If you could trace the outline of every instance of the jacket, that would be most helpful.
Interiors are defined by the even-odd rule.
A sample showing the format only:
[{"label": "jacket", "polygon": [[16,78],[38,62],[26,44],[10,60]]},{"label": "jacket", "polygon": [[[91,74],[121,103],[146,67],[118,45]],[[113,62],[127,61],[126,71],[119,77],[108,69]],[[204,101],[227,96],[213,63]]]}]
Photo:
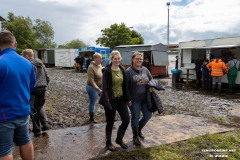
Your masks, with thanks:
[{"label": "jacket", "polygon": [[[108,64],[103,70],[102,90],[102,96],[100,97],[99,104],[100,104],[106,108],[108,109],[112,109],[111,105],[113,96],[112,83],[112,76],[111,67],[112,63]],[[124,67],[120,65],[120,68],[123,74],[123,82],[122,87],[123,93],[123,97],[126,102],[130,101],[130,97],[127,89],[127,85],[125,71]]]},{"label": "jacket", "polygon": [[158,111],[159,115],[160,114],[163,112],[163,108],[160,98],[157,94],[157,93],[153,91],[154,92],[148,92],[147,95],[147,102],[148,110],[152,112]]},{"label": "jacket", "polygon": [[220,77],[224,75],[223,70],[227,70],[227,67],[225,63],[220,59],[219,58],[217,63],[215,58],[213,61],[208,64],[207,65],[208,69],[211,70],[211,76],[213,76]]},{"label": "jacket", "polygon": [[35,88],[36,78],[33,65],[26,59],[21,56],[16,52],[14,48],[8,48],[0,51],[0,122],[15,120],[21,118],[28,116],[30,112],[30,95],[31,91]]},{"label": "jacket", "polygon": [[[147,103],[149,111],[153,112],[158,111],[158,112],[160,115],[163,111],[163,109],[160,97],[158,96],[156,92],[149,92],[148,90],[147,97]],[[157,90],[165,90],[162,86],[159,81],[155,79],[151,79],[147,85],[149,86],[147,87],[152,87],[156,89]]]},{"label": "jacket", "polygon": [[41,60],[37,58],[30,58],[29,61],[33,64],[35,73],[36,75],[36,89],[33,91],[36,92],[39,90],[46,90],[48,83],[49,85],[50,79],[49,77],[45,66]]},{"label": "jacket", "polygon": [[151,79],[147,85],[148,87],[152,87],[156,89],[157,90],[165,90],[159,81],[160,80],[152,79]]}]

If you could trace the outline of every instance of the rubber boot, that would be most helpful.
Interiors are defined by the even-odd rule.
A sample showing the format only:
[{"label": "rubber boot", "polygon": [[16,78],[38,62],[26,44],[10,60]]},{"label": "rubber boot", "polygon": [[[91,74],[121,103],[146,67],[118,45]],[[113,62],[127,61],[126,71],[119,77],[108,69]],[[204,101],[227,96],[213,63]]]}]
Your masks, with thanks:
[{"label": "rubber boot", "polygon": [[215,85],[212,85],[212,92],[215,92]]},{"label": "rubber boot", "polygon": [[133,134],[133,144],[136,145],[141,145],[141,144],[138,133],[138,129],[136,128],[132,128]]},{"label": "rubber boot", "polygon": [[229,91],[228,89],[229,93],[232,93],[233,92],[233,88],[232,84],[227,85],[229,86]]},{"label": "rubber boot", "polygon": [[232,86],[232,93],[236,93],[235,92],[236,85],[234,83]]},{"label": "rubber boot", "polygon": [[123,130],[119,127],[118,129],[116,141],[114,141],[122,147],[120,148],[127,149],[128,149],[128,146],[122,141],[124,140],[122,140],[125,134],[126,130]]},{"label": "rubber boot", "polygon": [[143,125],[139,125],[138,132],[140,138],[143,139],[145,138],[143,134],[142,135],[142,130],[144,126]]},{"label": "rubber boot", "polygon": [[221,85],[218,85],[218,93],[221,93]]},{"label": "rubber boot", "polygon": [[49,130],[50,127],[49,127],[48,123],[44,122],[46,123],[43,123],[42,127],[42,131],[46,131]]},{"label": "rubber boot", "polygon": [[95,123],[96,123],[94,120],[94,113],[89,113],[90,118],[89,121]]},{"label": "rubber boot", "polygon": [[116,151],[116,149],[114,145],[112,144],[111,139],[112,132],[107,132],[106,130],[106,148],[111,151]]}]

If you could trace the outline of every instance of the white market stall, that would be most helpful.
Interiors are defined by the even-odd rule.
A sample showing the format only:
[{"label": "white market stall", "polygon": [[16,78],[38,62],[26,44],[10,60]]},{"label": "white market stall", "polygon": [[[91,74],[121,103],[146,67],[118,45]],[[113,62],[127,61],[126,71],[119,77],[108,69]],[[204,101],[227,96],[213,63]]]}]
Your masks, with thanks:
[{"label": "white market stall", "polygon": [[[236,54],[239,61],[240,59],[240,37],[232,37],[230,38],[220,38],[214,39],[200,40],[196,40],[185,42],[181,42],[180,41],[178,51],[179,49],[179,54],[180,60],[179,58],[178,68],[182,71],[181,78],[187,78],[187,75],[189,79],[196,80],[196,71],[194,70],[195,66],[195,61],[198,57],[202,59],[206,59],[204,58],[210,59],[211,56],[215,56],[216,54],[220,54],[224,61],[227,61],[231,54]],[[240,84],[240,71],[238,71],[238,75],[236,80],[236,84]],[[223,83],[227,83],[227,76],[225,75],[222,80]]]}]

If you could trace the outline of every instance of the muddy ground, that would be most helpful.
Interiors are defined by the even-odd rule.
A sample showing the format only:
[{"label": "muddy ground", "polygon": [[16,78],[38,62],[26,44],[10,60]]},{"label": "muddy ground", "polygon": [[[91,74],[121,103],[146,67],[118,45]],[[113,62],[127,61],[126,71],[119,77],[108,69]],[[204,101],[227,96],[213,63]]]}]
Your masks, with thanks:
[{"label": "muddy ground", "polygon": [[[50,68],[48,71],[51,80],[46,94],[46,99],[45,108],[48,118],[51,129],[54,129],[79,126],[88,124],[88,96],[85,90],[85,87],[87,78],[86,73],[77,73],[70,69],[63,69]],[[167,77],[161,78],[157,77],[162,83],[166,90],[164,91],[157,91],[162,101],[164,109],[164,113],[160,115],[158,113],[154,113],[154,116],[159,116],[164,115],[175,114],[179,113],[182,114],[186,114],[198,116],[208,117],[212,119],[222,120],[227,123],[227,119],[229,115],[229,111],[234,107],[237,106],[240,101],[240,94],[231,95],[224,90],[223,89],[223,93],[213,93],[210,91],[203,91],[200,89],[196,89],[193,84],[188,86],[180,84],[176,86],[171,84],[171,79]],[[95,110],[95,118],[97,122],[105,122],[104,110],[102,106],[96,103]],[[120,119],[118,115],[116,119]]]}]

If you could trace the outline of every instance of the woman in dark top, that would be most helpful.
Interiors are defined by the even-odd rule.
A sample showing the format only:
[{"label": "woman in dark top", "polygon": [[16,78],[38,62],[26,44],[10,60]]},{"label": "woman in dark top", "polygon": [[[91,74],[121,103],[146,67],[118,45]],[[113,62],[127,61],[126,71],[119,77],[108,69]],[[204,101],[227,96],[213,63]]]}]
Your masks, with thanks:
[{"label": "woman in dark top", "polygon": [[125,72],[124,67],[120,65],[121,60],[122,58],[120,52],[116,51],[112,51],[110,57],[111,62],[110,65],[106,66],[103,71],[103,79],[102,92],[103,94],[100,99],[100,105],[101,103],[104,107],[107,124],[106,127],[106,147],[111,151],[115,151],[116,149],[114,145],[112,144],[111,140],[112,130],[114,123],[116,111],[118,111],[119,114],[121,118],[122,122],[118,129],[116,141],[115,142],[120,145],[123,149],[127,149],[128,148],[126,144],[122,140],[124,136],[126,130],[130,121],[129,112],[128,113],[127,102],[129,101],[129,97],[127,93],[127,88],[126,83]]}]

